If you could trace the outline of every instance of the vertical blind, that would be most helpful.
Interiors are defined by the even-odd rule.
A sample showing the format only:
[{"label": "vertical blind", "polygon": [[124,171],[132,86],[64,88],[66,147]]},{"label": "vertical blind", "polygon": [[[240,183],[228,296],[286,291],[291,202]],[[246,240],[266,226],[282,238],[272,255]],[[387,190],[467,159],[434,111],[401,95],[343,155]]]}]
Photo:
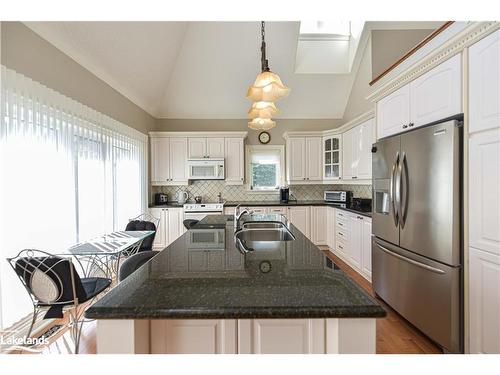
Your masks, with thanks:
[{"label": "vertical blind", "polygon": [[147,136],[92,109],[1,65],[0,130],[0,328],[8,327],[32,311],[28,295],[4,258],[15,256],[21,249],[34,248],[54,253],[81,241],[116,230],[123,230],[128,220],[142,213],[146,208]]}]

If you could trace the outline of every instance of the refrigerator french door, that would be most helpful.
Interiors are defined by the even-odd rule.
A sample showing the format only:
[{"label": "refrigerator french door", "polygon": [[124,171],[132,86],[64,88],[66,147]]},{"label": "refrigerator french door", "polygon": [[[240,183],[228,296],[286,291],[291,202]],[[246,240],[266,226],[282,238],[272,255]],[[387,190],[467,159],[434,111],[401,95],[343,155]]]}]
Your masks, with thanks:
[{"label": "refrigerator french door", "polygon": [[461,184],[462,172],[462,127],[459,121],[451,120],[421,128],[382,140],[375,144],[372,151],[373,195],[372,281],[375,292],[399,313],[448,352],[463,352],[462,273],[462,210],[461,206],[462,198]]}]

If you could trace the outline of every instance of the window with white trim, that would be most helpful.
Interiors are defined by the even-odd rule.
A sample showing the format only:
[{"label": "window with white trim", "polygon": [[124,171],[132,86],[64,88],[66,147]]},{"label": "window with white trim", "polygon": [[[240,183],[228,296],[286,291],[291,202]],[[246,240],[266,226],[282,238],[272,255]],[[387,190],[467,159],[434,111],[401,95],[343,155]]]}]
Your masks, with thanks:
[{"label": "window with white trim", "polygon": [[246,146],[247,175],[248,187],[249,191],[261,192],[277,191],[280,186],[284,184],[284,146],[274,146],[276,145],[254,146]]}]

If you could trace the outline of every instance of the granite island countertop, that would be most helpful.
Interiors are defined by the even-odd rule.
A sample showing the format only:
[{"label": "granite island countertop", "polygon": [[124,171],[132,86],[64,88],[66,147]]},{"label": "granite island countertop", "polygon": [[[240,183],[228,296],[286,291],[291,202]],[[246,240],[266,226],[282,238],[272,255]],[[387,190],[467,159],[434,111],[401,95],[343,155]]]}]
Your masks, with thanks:
[{"label": "granite island countertop", "polygon": [[[93,319],[214,319],[287,318],[365,318],[384,317],[386,313],[379,303],[355,283],[294,226],[289,227],[296,240],[276,243],[263,242],[253,252],[243,253],[234,245],[234,223],[230,215],[209,215],[193,229],[188,231],[114,288],[85,312],[85,317]],[[275,220],[280,215],[260,215],[260,219]]]}]

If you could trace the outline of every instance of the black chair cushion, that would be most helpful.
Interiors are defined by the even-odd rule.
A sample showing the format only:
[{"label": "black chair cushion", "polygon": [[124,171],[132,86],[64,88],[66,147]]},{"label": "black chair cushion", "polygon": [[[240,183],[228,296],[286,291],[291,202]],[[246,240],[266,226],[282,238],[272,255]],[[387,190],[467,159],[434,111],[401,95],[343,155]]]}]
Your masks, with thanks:
[{"label": "black chair cushion", "polygon": [[31,258],[23,257],[18,259],[15,264],[16,273],[22,278],[33,296],[37,299],[37,293],[32,290],[38,286],[32,284],[35,282],[34,277],[36,269],[39,269],[42,273],[50,278],[57,289],[58,296],[55,300],[49,301],[38,300],[39,306],[51,306],[45,315],[44,319],[63,317],[62,311],[64,306],[70,305],[74,304],[74,299],[72,277],[74,280],[76,296],[79,303],[86,302],[102,291],[111,284],[111,280],[102,278],[87,278],[81,279],[72,266],[70,260],[55,256],[49,257],[35,257]]},{"label": "black chair cushion", "polygon": [[200,220],[190,219],[185,219],[183,222],[183,224],[187,230],[192,229],[194,225],[196,225],[199,221]]},{"label": "black chair cushion", "polygon": [[151,251],[157,228],[155,224],[152,222],[141,220],[131,220],[127,225],[125,229],[127,231],[155,231],[152,235],[145,238],[142,243],[139,251]]},{"label": "black chair cushion", "polygon": [[153,257],[159,253],[155,251],[145,251],[133,255],[128,258],[124,261],[120,267],[119,272],[119,281],[123,281],[127,277],[138,269]]},{"label": "black chair cushion", "polygon": [[[87,300],[88,300],[96,296],[107,288],[111,283],[111,279],[106,278],[94,277],[87,278],[82,278],[81,281],[86,293]],[[78,302],[84,302],[83,300]]]}]

